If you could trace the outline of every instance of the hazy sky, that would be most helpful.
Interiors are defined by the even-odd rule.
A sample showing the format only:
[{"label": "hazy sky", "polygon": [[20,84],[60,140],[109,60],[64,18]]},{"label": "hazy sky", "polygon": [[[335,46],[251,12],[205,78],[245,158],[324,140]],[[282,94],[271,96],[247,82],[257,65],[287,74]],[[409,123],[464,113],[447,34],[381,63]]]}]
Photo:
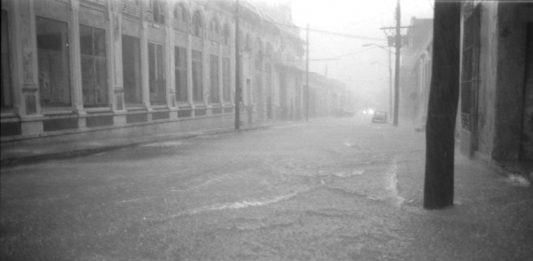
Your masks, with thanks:
[{"label": "hazy sky", "polygon": [[[369,40],[355,39],[324,34],[310,31],[310,59],[344,56],[338,60],[332,61],[310,61],[310,70],[324,74],[327,66],[328,77],[339,79],[344,82],[372,106],[385,108],[386,104],[373,104],[384,98],[388,97],[389,80],[388,67],[388,56],[387,52],[375,47],[363,47],[363,44],[372,43],[386,45],[384,32],[379,27],[395,26],[394,14],[397,0],[288,0],[292,3],[293,19],[295,25],[305,27],[308,23],[310,28],[360,36],[377,38],[382,40]],[[424,18],[429,18],[433,16],[433,0],[401,0],[402,25],[409,25],[411,17]],[[305,31],[301,35],[305,39]],[[356,53],[352,55],[345,54]]]}]

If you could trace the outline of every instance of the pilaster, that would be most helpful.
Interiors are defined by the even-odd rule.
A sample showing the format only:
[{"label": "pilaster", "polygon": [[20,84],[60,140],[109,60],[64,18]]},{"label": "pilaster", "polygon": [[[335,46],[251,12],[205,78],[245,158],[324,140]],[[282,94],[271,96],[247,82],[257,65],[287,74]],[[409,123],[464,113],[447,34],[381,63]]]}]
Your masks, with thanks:
[{"label": "pilaster", "polygon": [[187,50],[187,89],[188,103],[192,106],[190,107],[194,108],[193,89],[193,81],[192,76],[193,78],[192,69],[193,71],[192,64],[192,38],[191,34],[188,34],[187,37],[188,41]]},{"label": "pilaster", "polygon": [[[210,85],[209,70],[210,65],[209,58],[210,58],[209,41],[205,39],[207,34],[206,32],[201,40],[202,46],[202,75],[203,91],[202,95],[203,99],[203,105],[207,107],[209,104],[209,97]],[[206,31],[207,29],[207,24],[206,26]]]},{"label": "pilaster", "polygon": [[112,109],[116,112],[125,110],[124,101],[123,73],[122,62],[122,14],[121,16],[122,5],[122,1],[108,1],[107,7],[108,11],[109,28],[106,32],[107,42],[108,58],[109,62],[108,71],[109,74],[108,81],[110,87],[109,90],[110,104],[112,104]]},{"label": "pilaster", "polygon": [[[172,27],[172,14],[170,6],[167,6],[165,15],[166,19],[165,20],[165,54],[166,58],[164,57],[166,64],[165,68],[166,76],[167,81],[166,82],[167,104],[169,108],[176,108],[175,78],[174,69],[174,61],[175,57],[174,52],[174,30]],[[171,2],[167,2],[167,5],[171,5]]]},{"label": "pilaster", "polygon": [[224,80],[223,69],[223,54],[222,50],[223,46],[222,44],[218,44],[218,54],[217,52],[218,60],[218,72],[219,78],[218,82],[219,100],[222,107],[224,107],[225,102],[227,102],[224,99],[223,84]]},{"label": "pilaster", "polygon": [[14,21],[13,39],[15,54],[13,63],[15,66],[14,74],[17,75],[13,78],[15,98],[18,100],[17,112],[22,118],[25,118],[41,114],[41,109],[39,95],[38,76],[37,51],[35,20],[35,16],[33,6],[33,0],[22,0],[18,1],[13,1],[13,17],[12,21]]},{"label": "pilaster", "polygon": [[21,116],[21,135],[35,135],[43,132],[42,122],[37,120],[41,114],[41,110],[39,94],[38,75],[37,52],[35,17],[33,5],[33,0],[12,1],[13,7],[13,20],[14,24],[13,37],[13,49],[15,52],[13,64],[14,66],[14,76],[13,80],[15,105],[17,114]]},{"label": "pilaster", "polygon": [[149,59],[148,54],[147,28],[147,25],[144,20],[145,18],[145,2],[141,0],[141,17],[140,21],[141,25],[141,41],[140,45],[141,53],[141,65],[142,85],[141,84],[142,91],[142,101],[147,111],[151,111],[150,97],[149,82],[149,72],[148,63]]},{"label": "pilaster", "polygon": [[70,24],[69,28],[70,36],[70,44],[69,52],[70,60],[72,68],[70,79],[72,86],[72,104],[73,108],[77,114],[82,115],[87,113],[84,111],[83,102],[82,77],[81,76],[81,56],[80,47],[79,24],[79,0],[70,0],[70,18],[69,16]]}]

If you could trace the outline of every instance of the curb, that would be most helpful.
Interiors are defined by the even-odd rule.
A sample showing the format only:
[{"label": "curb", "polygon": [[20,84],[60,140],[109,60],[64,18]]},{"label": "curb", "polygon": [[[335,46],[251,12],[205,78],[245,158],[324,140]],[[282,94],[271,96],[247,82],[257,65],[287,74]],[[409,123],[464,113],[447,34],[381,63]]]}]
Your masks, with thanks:
[{"label": "curb", "polygon": [[103,145],[97,147],[87,148],[89,147],[68,150],[51,152],[32,155],[15,155],[10,157],[2,158],[0,162],[1,167],[12,167],[27,164],[33,164],[51,160],[77,158],[75,157],[85,156],[98,153],[115,150],[123,148],[132,147],[150,143],[167,141],[189,139],[205,135],[211,135],[231,133],[236,133],[255,130],[266,129],[273,127],[275,125],[261,125],[259,126],[253,126],[242,128],[237,131],[233,129],[218,129],[185,133],[178,135],[165,135],[152,138],[148,138],[145,140],[120,143],[119,144]]}]

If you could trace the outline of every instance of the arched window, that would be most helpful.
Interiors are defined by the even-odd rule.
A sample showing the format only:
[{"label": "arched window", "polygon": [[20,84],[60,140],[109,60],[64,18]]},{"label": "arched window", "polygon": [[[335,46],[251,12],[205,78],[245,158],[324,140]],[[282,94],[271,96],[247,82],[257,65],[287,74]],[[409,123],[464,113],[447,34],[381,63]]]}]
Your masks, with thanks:
[{"label": "arched window", "polygon": [[245,38],[245,41],[244,46],[246,51],[251,51],[252,47],[251,49],[251,41],[250,36],[248,33]]},{"label": "arched window", "polygon": [[230,32],[229,25],[226,23],[225,22],[223,29],[223,34],[222,39],[224,44],[227,45],[229,44],[230,40]]},{"label": "arched window", "polygon": [[188,31],[190,23],[190,17],[189,12],[187,8],[184,4],[180,3],[181,4],[177,4],[174,10],[174,28],[180,30],[184,31]]},{"label": "arched window", "polygon": [[203,37],[204,33],[204,23],[203,18],[201,13],[198,10],[194,13],[192,22],[193,24],[193,35],[199,37]]},{"label": "arched window", "polygon": [[267,45],[265,53],[265,57],[268,59],[272,59],[273,57],[272,58],[273,53],[273,49],[271,43],[267,43]]},{"label": "arched window", "polygon": [[163,24],[165,23],[165,19],[163,2],[160,0],[153,0],[151,8],[152,8],[154,22],[158,23]]},{"label": "arched window", "polygon": [[210,27],[210,38],[213,40],[219,40],[220,38],[220,27],[218,19],[215,17],[211,20]]},{"label": "arched window", "polygon": [[262,43],[259,37],[256,39],[255,60],[255,64],[256,70],[260,70],[262,69],[263,57],[263,52]]}]

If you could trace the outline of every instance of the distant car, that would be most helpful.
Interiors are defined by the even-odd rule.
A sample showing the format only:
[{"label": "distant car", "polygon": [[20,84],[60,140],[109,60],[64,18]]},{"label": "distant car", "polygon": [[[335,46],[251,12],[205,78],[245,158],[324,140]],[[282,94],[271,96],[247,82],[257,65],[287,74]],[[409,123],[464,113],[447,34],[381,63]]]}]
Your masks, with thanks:
[{"label": "distant car", "polygon": [[372,122],[375,123],[387,123],[387,112],[381,111],[375,111],[372,117]]}]

